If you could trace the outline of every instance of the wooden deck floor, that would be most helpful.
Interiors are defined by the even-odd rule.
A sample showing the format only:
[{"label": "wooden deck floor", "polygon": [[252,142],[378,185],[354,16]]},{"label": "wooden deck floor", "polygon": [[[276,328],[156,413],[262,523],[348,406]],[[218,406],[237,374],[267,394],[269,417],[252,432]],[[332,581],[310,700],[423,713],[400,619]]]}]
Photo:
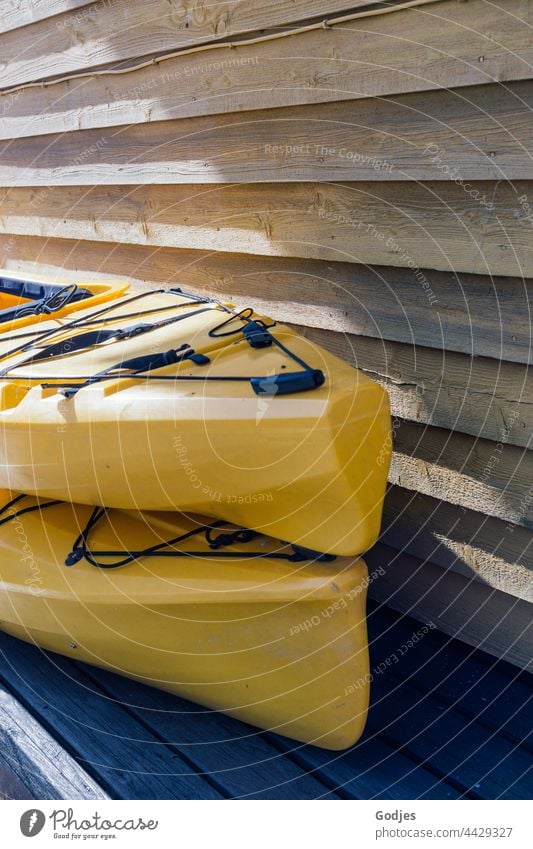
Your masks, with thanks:
[{"label": "wooden deck floor", "polygon": [[[532,798],[531,676],[431,629],[409,649],[403,649],[422,625],[385,608],[371,605],[368,611],[373,675],[371,715],[362,741],[347,753],[331,753],[291,742],[120,677],[52,655],[0,633],[0,794],[10,798],[80,798],[171,799],[264,798],[303,799],[331,798],[364,799]],[[389,659],[385,673],[377,670]]]}]

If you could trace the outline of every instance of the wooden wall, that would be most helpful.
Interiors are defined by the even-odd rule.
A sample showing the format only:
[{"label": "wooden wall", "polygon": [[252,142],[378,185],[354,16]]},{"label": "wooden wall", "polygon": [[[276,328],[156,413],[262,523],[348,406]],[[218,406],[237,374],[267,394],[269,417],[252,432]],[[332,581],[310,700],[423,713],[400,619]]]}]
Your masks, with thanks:
[{"label": "wooden wall", "polygon": [[34,1],[23,5],[7,0],[0,26],[0,259],[3,266],[65,277],[127,276],[137,285],[181,283],[199,291],[230,297],[298,326],[305,334],[361,368],[388,389],[392,403],[395,446],[382,540],[367,558],[378,575],[370,587],[373,596],[523,667],[531,661],[533,488],[531,350],[531,296],[533,289],[533,40],[533,5],[527,0],[421,0],[379,9],[362,0],[292,0],[171,3],[161,0]]}]

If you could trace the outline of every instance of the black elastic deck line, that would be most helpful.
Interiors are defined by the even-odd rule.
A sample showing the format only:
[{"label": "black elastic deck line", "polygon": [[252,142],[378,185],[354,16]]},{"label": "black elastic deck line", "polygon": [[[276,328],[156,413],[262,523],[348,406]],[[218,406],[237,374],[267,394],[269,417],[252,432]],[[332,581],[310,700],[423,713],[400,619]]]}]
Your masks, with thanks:
[{"label": "black elastic deck line", "polygon": [[[227,527],[228,523],[222,520],[203,525],[170,539],[139,550],[120,549],[116,550],[91,550],[89,546],[89,534],[108,512],[108,508],[98,506],[93,508],[84,528],[77,536],[70,551],[65,560],[65,565],[71,567],[84,560],[96,568],[109,569],[119,568],[146,557],[188,557],[194,559],[208,558],[246,559],[250,560],[263,559],[286,560],[290,562],[330,562],[336,559],[335,555],[324,554],[293,544],[282,543],[290,546],[291,552],[233,551],[223,551],[222,548],[238,543],[248,543],[262,535],[257,532],[243,527],[232,530]],[[19,494],[0,508],[0,527],[5,524],[25,514],[64,504],[63,500],[54,500],[35,504],[4,516],[9,509],[30,496],[23,494]],[[203,533],[208,547],[207,551],[191,551],[175,550],[174,546]],[[113,563],[103,563],[95,558],[99,557],[116,557],[121,558]],[[213,531],[226,529],[215,536]]]},{"label": "black elastic deck line", "polygon": [[30,496],[22,494],[14,498],[0,509],[0,526],[12,520],[14,520],[24,515],[35,511],[39,511],[48,507],[55,506],[63,503],[62,501],[56,500],[40,503],[21,509],[7,516],[3,516],[4,513],[17,503]]},{"label": "black elastic deck line", "polygon": [[242,327],[239,327],[234,330],[219,332],[220,328],[224,327],[236,319],[240,319],[243,321],[249,321],[254,313],[253,307],[246,307],[237,312],[227,309],[233,314],[218,325],[208,331],[208,335],[212,338],[225,338],[236,334],[242,332]]},{"label": "black elastic deck line", "polygon": [[[73,566],[84,559],[92,566],[105,569],[120,568],[144,557],[188,557],[196,559],[204,557],[214,557],[240,559],[282,559],[290,562],[313,561],[334,561],[336,556],[315,552],[296,545],[291,545],[292,552],[268,552],[254,551],[244,552],[224,551],[220,549],[236,543],[248,543],[260,536],[258,532],[245,528],[228,529],[226,522],[219,520],[209,524],[201,525],[176,537],[139,550],[91,550],[89,546],[89,534],[108,512],[106,507],[95,507],[84,528],[77,537],[70,552],[65,561],[66,566]],[[177,550],[173,547],[203,533],[209,550],[204,552]],[[113,563],[104,563],[96,558],[115,557],[121,558]],[[212,532],[223,528],[227,529],[216,536]]]},{"label": "black elastic deck line", "polygon": [[[208,299],[175,288],[173,289],[160,289],[137,293],[122,300],[112,301],[98,308],[83,319],[75,319],[62,325],[40,333],[37,338],[0,355],[0,361],[4,360],[16,353],[22,352],[32,347],[37,347],[39,343],[54,335],[84,325],[80,324],[91,319],[95,321],[98,317],[104,315],[113,310],[128,304],[156,294],[169,293],[194,298],[189,304],[207,302]],[[145,314],[142,310],[123,317],[132,317]],[[114,320],[122,320],[123,316],[118,316]],[[19,338],[19,334],[6,339]],[[168,309],[176,307],[169,305]],[[188,306],[188,302],[182,306]]]},{"label": "black elastic deck line", "polygon": [[[105,316],[102,318],[91,318],[75,320],[75,324],[65,324],[46,332],[51,334],[60,333],[69,329],[77,329],[102,324],[106,322],[113,322],[120,321],[131,318],[135,318],[176,309],[176,304],[157,307],[146,310],[139,310],[134,312],[121,314],[117,316]],[[20,333],[17,333],[11,336],[1,335],[0,340],[3,342],[38,336],[45,333],[37,328]],[[143,296],[169,292],[171,290],[153,290],[148,293],[142,293]],[[33,341],[27,348],[38,347],[39,339]],[[180,305],[184,306],[192,305],[200,301],[188,301]],[[122,301],[114,302],[114,306],[120,306],[128,302]],[[0,359],[9,355],[0,355]]]},{"label": "black elastic deck line", "polygon": [[[192,348],[189,356],[181,353],[184,347],[120,362],[101,372],[92,375],[74,376],[62,381],[57,377],[33,375],[10,375],[9,372],[41,360],[74,352],[76,347],[64,352],[68,339],[45,348],[29,359],[0,371],[0,379],[20,381],[28,380],[42,384],[44,388],[58,387],[68,399],[84,388],[99,382],[124,378],[148,380],[179,381],[193,380],[226,382],[230,381],[249,382],[256,395],[269,397],[311,390],[319,387],[326,381],[323,372],[312,367],[269,332],[271,328],[261,318],[253,319],[253,309],[249,307],[236,311],[217,300],[195,295],[179,289],[142,293],[131,299],[167,291],[194,299],[193,303],[204,303],[215,304],[230,316],[207,332],[213,338],[231,336],[240,333],[252,348],[257,349],[274,345],[301,368],[302,372],[284,372],[273,375],[246,376],[222,375],[156,375],[145,373],[189,358],[197,365],[205,365],[210,359],[202,354],[196,354]],[[131,328],[122,329],[123,339],[130,332],[146,332],[198,314],[197,310],[182,316],[177,316],[149,325],[138,325]],[[97,331],[94,339],[99,340],[100,334],[105,333],[105,341],[111,338],[120,339],[120,330],[115,331]],[[38,342],[33,341],[3,356],[6,358],[16,352],[38,347]],[[237,318],[245,325],[229,331],[219,331]],[[64,332],[68,326],[50,331],[46,338],[53,333]],[[72,340],[75,346],[76,335]],[[108,305],[106,311],[113,307]],[[77,326],[72,322],[71,328]]]},{"label": "black elastic deck line", "polygon": [[[47,346],[25,360],[16,364],[17,369],[42,361],[76,354],[103,344],[124,341],[179,322],[200,314],[214,310],[210,307],[197,310],[177,315],[149,324],[142,323],[123,328],[95,330],[69,337],[59,342]],[[12,370],[13,366],[0,371],[0,378]]]},{"label": "black elastic deck line", "polygon": [[[231,376],[227,375],[213,376],[191,375],[162,375],[158,376],[125,371],[125,372],[102,373],[93,375],[71,376],[68,381],[60,382],[59,378],[55,378],[48,375],[3,375],[1,380],[24,381],[32,381],[46,389],[57,388],[72,388],[80,390],[101,381],[119,379],[170,381],[186,380],[199,381],[211,380],[216,381],[242,381],[247,382],[251,379],[262,381],[263,377],[252,378],[245,376]],[[48,384],[44,381],[55,381]],[[78,384],[77,381],[87,381]]]},{"label": "black elastic deck line", "polygon": [[[266,347],[271,344],[274,344],[306,370],[310,369],[308,364],[302,359],[292,352],[281,342],[269,332],[270,328],[276,326],[276,321],[268,325],[261,319],[253,319],[254,312],[252,307],[248,307],[233,313],[230,317],[209,331],[208,335],[213,338],[221,338],[243,333],[248,337],[253,347]],[[221,328],[231,323],[236,319],[240,319],[244,322],[248,322],[248,326],[251,326],[252,333],[245,334],[246,328],[239,327],[234,330],[219,332]]]}]

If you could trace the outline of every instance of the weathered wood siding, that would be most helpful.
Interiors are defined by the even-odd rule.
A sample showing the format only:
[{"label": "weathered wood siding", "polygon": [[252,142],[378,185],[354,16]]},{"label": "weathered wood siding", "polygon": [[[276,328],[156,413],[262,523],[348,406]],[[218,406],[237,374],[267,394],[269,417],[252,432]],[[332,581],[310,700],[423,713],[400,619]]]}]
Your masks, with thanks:
[{"label": "weathered wood siding", "polygon": [[370,589],[375,597],[519,665],[529,663],[533,641],[530,615],[533,517],[533,391],[530,374],[533,273],[533,41],[533,5],[527,0],[432,0],[376,11],[364,0],[313,2],[144,3],[138,0],[17,4],[9,1],[0,26],[0,259],[4,266],[66,277],[127,276],[138,286],[182,283],[193,289],[230,298],[297,326],[309,337],[366,371],[389,390],[394,418],[394,453],[382,540],[368,558],[377,575]]}]

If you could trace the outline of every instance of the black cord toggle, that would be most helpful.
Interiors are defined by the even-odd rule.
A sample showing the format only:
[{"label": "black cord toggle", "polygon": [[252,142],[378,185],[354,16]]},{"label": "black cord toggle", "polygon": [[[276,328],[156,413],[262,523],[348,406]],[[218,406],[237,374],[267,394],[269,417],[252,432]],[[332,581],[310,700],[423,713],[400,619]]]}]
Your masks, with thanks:
[{"label": "black cord toggle", "polygon": [[260,378],[252,377],[250,382],[256,395],[263,396],[275,396],[304,391],[317,388],[324,384],[325,378],[322,370],[309,369],[299,372],[289,372]]},{"label": "black cord toggle", "polygon": [[213,539],[211,535],[211,529],[206,530],[206,537],[209,547],[214,550],[239,542],[247,543],[256,538],[259,534],[248,529],[240,529],[236,531],[228,533],[222,533]]},{"label": "black cord toggle", "polygon": [[69,567],[74,566],[84,558],[85,554],[83,548],[78,548],[72,550],[65,560],[65,565]]},{"label": "black cord toggle", "polygon": [[252,348],[264,348],[272,345],[272,336],[264,323],[258,320],[250,320],[243,329],[243,334]]}]

